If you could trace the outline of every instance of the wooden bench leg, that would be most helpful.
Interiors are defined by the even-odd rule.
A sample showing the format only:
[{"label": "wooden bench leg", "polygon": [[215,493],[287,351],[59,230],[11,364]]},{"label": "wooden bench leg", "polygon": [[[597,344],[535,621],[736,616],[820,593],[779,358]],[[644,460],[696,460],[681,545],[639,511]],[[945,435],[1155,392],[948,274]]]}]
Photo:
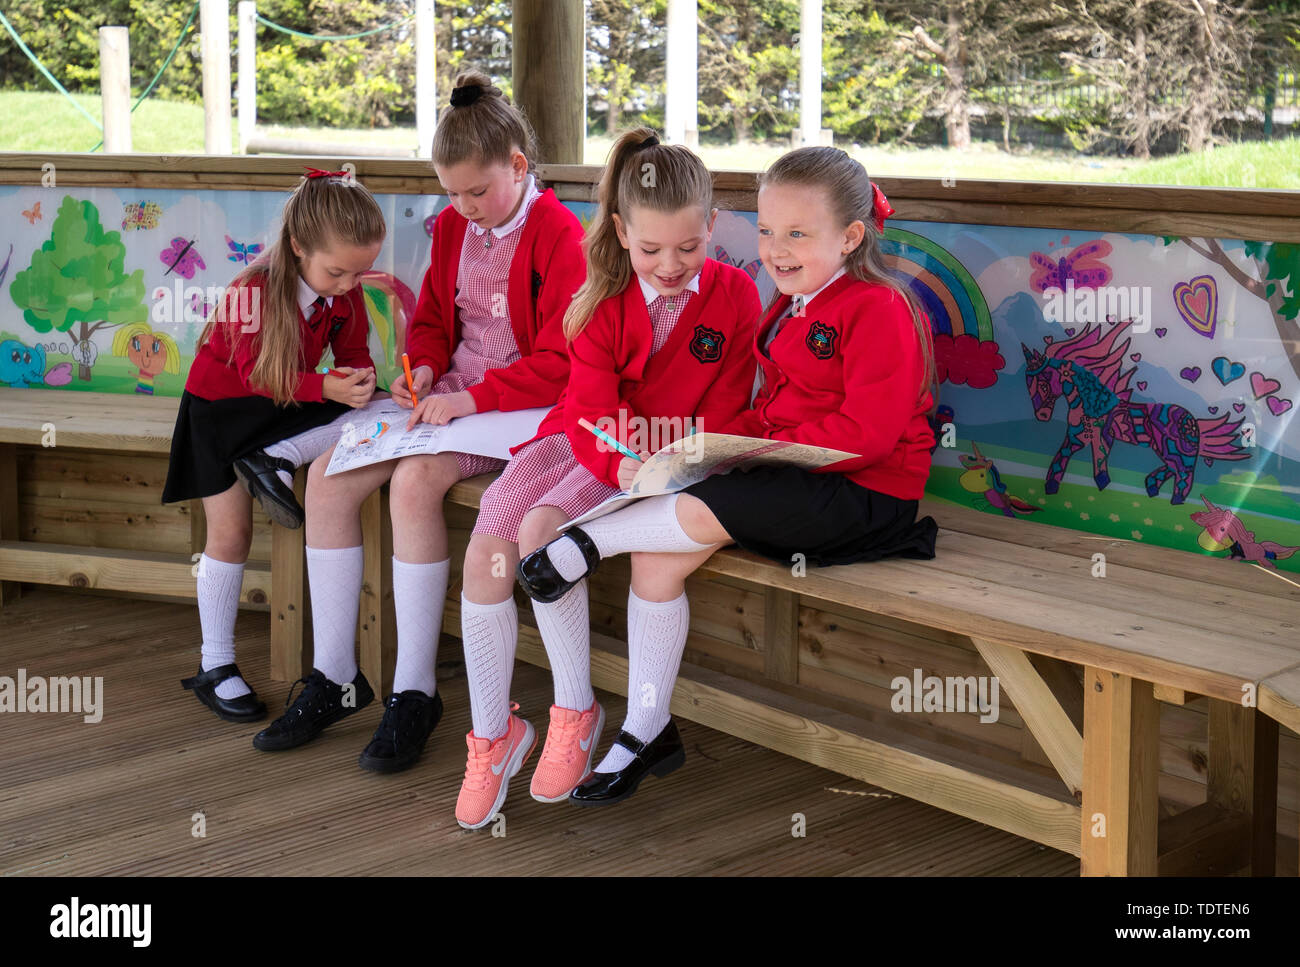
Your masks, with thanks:
[{"label": "wooden bench leg", "polygon": [[363,581],[359,612],[360,668],[379,696],[386,695],[390,687],[395,665],[397,643],[391,572],[392,545],[391,526],[385,526],[390,517],[388,490],[386,486],[366,499],[361,508],[362,537],[364,550]]},{"label": "wooden bench leg", "polygon": [[1087,876],[1154,876],[1157,872],[1158,785],[1159,766],[1158,749],[1158,710],[1151,683],[1093,667],[1085,668],[1081,874]]},{"label": "wooden bench leg", "polygon": [[[305,573],[305,528],[292,529],[272,524],[271,634],[270,675],[276,681],[295,681],[304,673],[304,595]],[[295,475],[294,486],[296,496],[301,504],[305,499],[306,470],[299,469]]]},{"label": "wooden bench leg", "polygon": [[[17,470],[17,447],[12,444],[0,444],[0,540],[9,541],[16,541],[20,539],[19,530]],[[17,600],[21,591],[21,586],[18,582],[6,581],[0,583],[0,610],[6,604]]]},{"label": "wooden bench leg", "polygon": [[777,588],[767,588],[765,592],[764,613],[764,651],[765,673],[772,680],[788,683],[798,683],[799,640],[798,635],[799,599],[795,593]]},{"label": "wooden bench leg", "polygon": [[1240,703],[1209,698],[1209,757],[1207,773],[1207,801],[1232,812],[1247,814],[1250,818],[1251,838],[1251,876],[1271,876],[1275,875],[1278,765],[1278,725],[1276,721],[1252,708],[1243,707]]}]

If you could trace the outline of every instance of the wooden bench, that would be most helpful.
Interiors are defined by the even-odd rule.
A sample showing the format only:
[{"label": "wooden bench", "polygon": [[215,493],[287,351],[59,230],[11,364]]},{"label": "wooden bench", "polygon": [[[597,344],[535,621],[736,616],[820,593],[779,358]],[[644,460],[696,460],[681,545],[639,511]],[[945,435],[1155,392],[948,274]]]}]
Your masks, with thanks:
[{"label": "wooden bench", "polygon": [[[1295,633],[1300,589],[1244,565],[926,502],[924,510],[940,520],[939,556],[933,562],[891,561],[796,572],[734,548],[716,554],[690,583],[694,622],[712,620],[710,600],[721,587],[740,589],[752,632],[752,658],[744,668],[726,667],[689,643],[672,713],[1079,856],[1085,874],[1156,874],[1274,870],[1279,723],[1300,727],[1300,644]],[[17,532],[16,445],[39,446],[46,424],[54,425],[56,448],[104,453],[166,455],[177,401],[50,391],[0,390],[0,579],[194,597],[190,557],[24,541]],[[1003,715],[1018,715],[1042,756],[1038,763],[991,743],[979,748],[915,715],[868,708],[821,690],[816,654],[800,615],[813,605],[905,622],[969,644],[1000,682]],[[303,532],[274,527],[270,567],[251,563],[245,575],[244,602],[269,601],[272,614],[272,675],[281,681],[295,679],[310,660],[304,633]],[[1208,705],[1207,802],[1162,819],[1159,809],[1159,701],[1180,705],[1201,696]],[[358,633],[362,668],[373,683],[390,682],[395,650],[386,490],[364,505],[365,571]],[[594,599],[626,596],[627,558],[605,562],[593,580],[593,683],[626,695],[627,659],[617,613]],[[479,500],[490,474],[456,484],[446,504],[454,579],[444,618],[444,632],[459,637],[458,572]],[[519,657],[544,667],[548,662],[523,595]],[[1093,577],[1094,553],[1106,555],[1105,577]],[[1257,693],[1259,709],[1242,705],[1243,688]],[[192,547],[202,547],[201,526],[195,523]],[[930,660],[918,649],[918,669]]]}]

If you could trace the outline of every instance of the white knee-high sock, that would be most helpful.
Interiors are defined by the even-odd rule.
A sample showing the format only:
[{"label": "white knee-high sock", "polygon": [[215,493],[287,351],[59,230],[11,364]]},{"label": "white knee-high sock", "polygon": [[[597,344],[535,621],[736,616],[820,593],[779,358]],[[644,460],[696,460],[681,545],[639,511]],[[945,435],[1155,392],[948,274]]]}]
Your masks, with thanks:
[{"label": "white knee-high sock", "polygon": [[[621,728],[646,743],[654,739],[669,722],[671,696],[684,649],[689,625],[689,608],[686,593],[671,601],[662,603],[645,601],[630,591],[628,605],[629,696],[627,715]],[[625,767],[633,758],[632,752],[615,743],[594,771],[615,772]]]},{"label": "white knee-high sock", "polygon": [[394,694],[409,690],[418,690],[432,697],[436,688],[435,666],[451,560],[422,564],[412,564],[400,561],[394,556],[392,560],[394,601],[398,638],[398,646],[393,688]]},{"label": "white knee-high sock", "polygon": [[[339,440],[342,430],[342,425],[355,415],[349,411],[327,424],[309,429],[264,448],[264,452],[269,456],[287,459],[297,467],[302,467],[321,456]],[[292,490],[292,476],[286,471],[277,471],[277,475]]]},{"label": "white knee-high sock", "polygon": [[[245,565],[219,561],[203,554],[198,562],[197,595],[202,634],[201,667],[204,671],[235,662],[234,630]],[[216,686],[216,695],[223,699],[232,699],[250,693],[250,689],[241,677],[235,676]]]},{"label": "white knee-high sock", "polygon": [[306,548],[313,623],[314,665],[328,679],[338,684],[353,682],[358,674],[356,654],[356,631],[364,562],[363,547],[332,549]]},{"label": "white knee-high sock", "polygon": [[509,694],[518,637],[518,611],[513,597],[496,604],[478,604],[471,602],[461,594],[462,634],[471,704],[472,729],[475,737],[494,740],[505,734],[509,726],[510,702]]},{"label": "white knee-high sock", "polygon": [[555,704],[563,708],[584,711],[590,708],[594,699],[590,679],[590,633],[587,583],[584,579],[558,600],[552,603],[533,602],[533,608],[539,630],[550,661],[554,684]]},{"label": "white knee-high sock", "polygon": [[[676,505],[680,494],[673,493],[644,499],[616,512],[582,525],[581,529],[592,539],[602,558],[632,551],[663,552],[689,552],[702,550],[714,545],[698,543],[685,534],[676,516]],[[566,535],[546,546],[546,553],[552,564],[566,581],[582,575],[586,569],[585,561],[576,543]]]}]

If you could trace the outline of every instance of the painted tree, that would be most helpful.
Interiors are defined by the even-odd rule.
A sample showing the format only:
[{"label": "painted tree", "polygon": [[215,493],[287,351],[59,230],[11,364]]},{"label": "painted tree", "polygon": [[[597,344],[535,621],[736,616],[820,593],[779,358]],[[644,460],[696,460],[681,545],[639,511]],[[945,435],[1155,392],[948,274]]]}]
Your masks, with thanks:
[{"label": "painted tree", "polygon": [[25,321],[38,332],[70,332],[78,342],[73,356],[79,361],[79,380],[89,381],[96,351],[89,338],[99,329],[148,320],[142,269],[125,274],[125,249],[118,231],[105,231],[94,203],[65,196],[52,225],[50,238],[33,254],[29,267],[17,273],[10,288],[11,297],[22,310]]}]

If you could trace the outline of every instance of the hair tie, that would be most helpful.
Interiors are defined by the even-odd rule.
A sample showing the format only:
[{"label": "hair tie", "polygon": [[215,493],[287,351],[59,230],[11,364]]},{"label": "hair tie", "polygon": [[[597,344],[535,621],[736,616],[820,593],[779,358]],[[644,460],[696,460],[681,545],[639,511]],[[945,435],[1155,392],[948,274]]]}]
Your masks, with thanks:
[{"label": "hair tie", "polygon": [[469,84],[455,88],[451,91],[450,104],[454,107],[462,107],[470,105],[480,98],[485,91],[481,84]]},{"label": "hair tie", "polygon": [[637,151],[642,150],[646,148],[660,144],[658,137],[652,134],[637,145]]},{"label": "hair tie", "polygon": [[346,170],[334,171],[327,171],[309,166],[304,166],[306,170],[306,179],[312,179],[326,177],[333,177],[348,178],[350,173]]},{"label": "hair tie", "polygon": [[873,208],[872,212],[877,232],[883,235],[884,229],[884,223],[887,218],[895,214],[895,210],[890,205],[886,197],[877,184],[871,181],[873,196]]}]

